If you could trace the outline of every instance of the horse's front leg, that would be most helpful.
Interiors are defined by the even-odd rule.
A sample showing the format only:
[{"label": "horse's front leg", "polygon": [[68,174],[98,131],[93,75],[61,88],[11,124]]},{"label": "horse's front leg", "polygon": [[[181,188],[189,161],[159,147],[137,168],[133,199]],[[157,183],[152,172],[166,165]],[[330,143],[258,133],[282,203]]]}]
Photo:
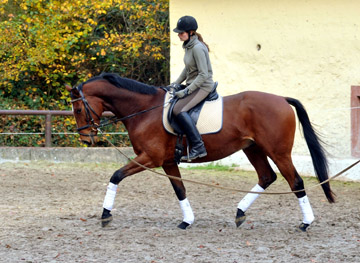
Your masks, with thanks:
[{"label": "horse's front leg", "polygon": [[[114,172],[107,187],[107,189],[103,204],[103,212],[101,218],[102,226],[105,227],[111,222],[113,218],[111,212],[113,208],[115,198],[118,185],[123,179],[129,176],[144,170],[145,169],[133,162],[131,162],[126,165],[120,169]],[[150,159],[147,155],[143,154],[136,157],[134,160],[139,163],[145,166],[150,168],[154,168],[154,166]]]},{"label": "horse's front leg", "polygon": [[[189,226],[194,222],[194,215],[192,209],[188,200],[186,197],[186,190],[182,181],[170,178],[170,181],[172,185],[177,197],[179,201],[180,206],[182,210],[183,216],[183,221],[177,227],[181,229],[185,229]],[[162,166],[166,174],[180,178],[181,178],[181,175],[178,167],[176,163],[169,163]]]}]

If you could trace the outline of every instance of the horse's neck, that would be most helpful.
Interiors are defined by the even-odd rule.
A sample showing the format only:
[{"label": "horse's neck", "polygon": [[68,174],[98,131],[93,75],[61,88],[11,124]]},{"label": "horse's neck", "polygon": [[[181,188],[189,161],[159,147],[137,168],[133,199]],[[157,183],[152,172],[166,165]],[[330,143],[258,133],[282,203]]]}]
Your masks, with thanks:
[{"label": "horse's neck", "polygon": [[159,101],[161,101],[159,92],[153,95],[147,95],[129,91],[125,89],[116,88],[115,93],[111,92],[105,102],[106,104],[106,108],[114,113],[117,117],[121,118],[143,111],[147,110],[153,107]]}]

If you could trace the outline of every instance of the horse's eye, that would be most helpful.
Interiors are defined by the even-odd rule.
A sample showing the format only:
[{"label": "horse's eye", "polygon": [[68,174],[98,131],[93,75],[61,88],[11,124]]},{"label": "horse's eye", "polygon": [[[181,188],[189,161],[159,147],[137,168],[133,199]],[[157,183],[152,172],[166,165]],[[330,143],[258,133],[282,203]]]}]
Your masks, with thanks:
[{"label": "horse's eye", "polygon": [[81,113],[81,109],[76,109],[75,112],[76,114],[80,114]]}]

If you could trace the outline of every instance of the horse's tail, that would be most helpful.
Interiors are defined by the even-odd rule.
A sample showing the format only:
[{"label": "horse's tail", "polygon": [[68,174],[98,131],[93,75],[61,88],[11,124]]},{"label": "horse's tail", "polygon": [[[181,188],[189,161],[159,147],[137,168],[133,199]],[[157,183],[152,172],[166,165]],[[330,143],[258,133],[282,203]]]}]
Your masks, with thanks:
[{"label": "horse's tail", "polygon": [[[289,104],[295,107],[299,121],[303,128],[303,133],[310,152],[313,163],[314,169],[317,177],[320,183],[324,181],[328,180],[328,166],[327,159],[325,155],[325,151],[321,144],[321,141],[312,126],[307,113],[304,107],[301,102],[293,98],[288,98],[287,96],[286,100]],[[329,181],[321,185],[325,194],[327,198],[330,203],[335,203],[334,193],[331,191]]]}]

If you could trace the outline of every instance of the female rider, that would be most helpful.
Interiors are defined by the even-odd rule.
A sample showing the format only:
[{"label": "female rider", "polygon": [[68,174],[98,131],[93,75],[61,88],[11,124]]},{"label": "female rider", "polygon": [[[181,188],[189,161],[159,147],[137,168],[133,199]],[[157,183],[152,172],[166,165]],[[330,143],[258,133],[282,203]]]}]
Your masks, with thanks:
[{"label": "female rider", "polygon": [[[186,135],[190,143],[191,149],[188,156],[183,156],[180,160],[190,162],[197,158],[205,157],[207,154],[205,146],[193,120],[188,113],[189,110],[205,99],[212,90],[215,84],[212,78],[213,73],[209,57],[209,49],[207,45],[203,40],[201,35],[195,31],[198,27],[196,19],[191,16],[183,16],[177,21],[177,26],[173,31],[177,33],[181,41],[183,41],[183,47],[185,51],[184,61],[185,67],[180,75],[175,82],[170,85],[176,89],[175,94],[179,99],[174,108],[173,112],[175,116],[175,119]],[[185,81],[186,85],[179,85]]]}]

